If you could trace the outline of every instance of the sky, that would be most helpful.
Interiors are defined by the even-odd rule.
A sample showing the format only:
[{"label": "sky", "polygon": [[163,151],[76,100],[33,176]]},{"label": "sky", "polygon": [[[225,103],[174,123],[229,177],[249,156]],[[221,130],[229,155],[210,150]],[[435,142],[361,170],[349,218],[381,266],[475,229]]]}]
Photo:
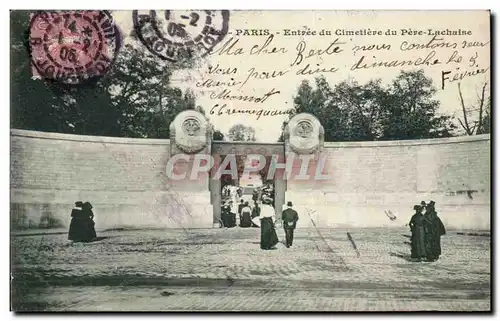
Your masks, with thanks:
[{"label": "sky", "polygon": [[[185,90],[190,88],[197,96],[197,104],[204,108],[215,127],[225,133],[235,124],[241,123],[255,128],[257,141],[275,142],[280,135],[282,123],[286,116],[262,116],[257,120],[256,115],[236,114],[218,114],[219,108],[214,108],[214,115],[209,114],[213,107],[226,104],[227,109],[256,109],[283,111],[293,108],[293,98],[302,80],[311,80],[322,74],[332,86],[349,78],[362,84],[379,77],[386,84],[392,81],[401,70],[423,69],[438,89],[435,98],[441,102],[439,113],[461,116],[461,108],[456,81],[446,81],[445,88],[441,90],[442,72],[451,72],[445,75],[451,79],[465,72],[474,73],[466,76],[460,81],[466,107],[473,110],[477,103],[477,95],[485,82],[490,83],[490,36],[489,13],[485,11],[231,11],[228,21],[228,34],[214,49],[212,54],[199,61],[196,68],[180,71],[174,74],[172,84]],[[428,55],[441,62],[432,66],[417,66],[366,68],[353,68],[363,55],[363,63],[399,60],[423,61]],[[133,27],[132,11],[113,11],[113,17],[124,34],[128,34]],[[232,95],[268,97],[260,103],[219,99],[224,90]],[[236,86],[219,86],[208,88],[199,85],[208,80],[225,84],[237,82]],[[273,35],[267,49],[277,48],[274,53],[257,52],[269,38],[269,34]],[[310,75],[298,74],[308,63],[309,70],[317,68],[327,70]],[[457,32],[463,35],[436,35],[436,32]],[[214,25],[221,26],[220,14],[214,18]],[[220,48],[225,48],[236,42],[229,52],[221,52]],[[177,22],[182,12],[177,10],[174,14]],[[300,65],[290,66],[301,59],[299,53],[303,56]],[[194,33],[199,32],[200,26],[190,29]],[[301,35],[288,35],[296,29]],[[157,17],[163,17],[163,11],[157,11]],[[321,30],[333,33],[320,35]],[[386,35],[388,29],[396,35]],[[442,48],[446,42],[449,48]],[[358,31],[357,35],[347,34]],[[193,13],[186,10],[186,15]]]}]

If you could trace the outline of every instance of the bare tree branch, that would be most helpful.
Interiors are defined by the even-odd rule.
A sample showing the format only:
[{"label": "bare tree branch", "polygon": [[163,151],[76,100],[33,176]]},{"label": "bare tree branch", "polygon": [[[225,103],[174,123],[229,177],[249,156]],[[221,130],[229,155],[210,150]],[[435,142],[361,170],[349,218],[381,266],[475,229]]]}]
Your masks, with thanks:
[{"label": "bare tree branch", "polygon": [[485,92],[487,84],[485,82],[482,88],[481,97],[479,100],[479,105],[480,103],[479,110],[479,121],[476,134],[480,134],[482,133],[483,119],[483,109],[485,98]]},{"label": "bare tree branch", "polygon": [[464,124],[460,118],[458,118],[458,120],[463,129],[467,131],[467,128]]},{"label": "bare tree branch", "polygon": [[463,98],[461,90],[460,82],[459,81],[458,86],[459,95],[460,99],[462,108],[464,119],[464,124],[459,118],[460,123],[462,126],[466,131],[468,135],[473,135],[473,132],[471,132],[468,121],[466,109]]}]

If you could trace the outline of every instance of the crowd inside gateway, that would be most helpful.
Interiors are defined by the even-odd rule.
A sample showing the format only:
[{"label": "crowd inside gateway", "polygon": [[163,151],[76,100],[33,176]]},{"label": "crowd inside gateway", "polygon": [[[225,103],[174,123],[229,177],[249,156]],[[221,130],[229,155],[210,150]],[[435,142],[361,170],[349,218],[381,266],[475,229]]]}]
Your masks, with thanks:
[{"label": "crowd inside gateway", "polygon": [[253,188],[230,185],[226,185],[222,190],[221,205],[221,227],[231,228],[237,226],[246,228],[249,227],[260,227],[259,218],[264,204],[269,205],[274,209],[274,186],[271,184],[265,184],[261,186]]}]

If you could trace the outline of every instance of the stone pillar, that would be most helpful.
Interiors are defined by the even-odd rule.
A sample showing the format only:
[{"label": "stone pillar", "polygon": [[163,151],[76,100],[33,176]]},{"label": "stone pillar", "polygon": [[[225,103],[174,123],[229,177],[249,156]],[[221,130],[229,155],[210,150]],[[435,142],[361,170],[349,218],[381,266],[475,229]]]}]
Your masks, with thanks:
[{"label": "stone pillar", "polygon": [[193,221],[189,226],[204,227],[211,227],[213,218],[211,214],[212,210],[210,203],[209,183],[210,172],[199,173],[195,179],[191,178],[192,169],[195,162],[199,162],[202,160],[196,156],[206,155],[211,156],[211,143],[213,130],[206,117],[202,114],[194,110],[187,110],[178,114],[170,126],[170,157],[180,154],[187,155],[188,160],[176,162],[176,168],[182,173],[187,173],[186,178],[181,180],[170,180],[169,185],[173,192],[183,199],[184,204],[189,208],[188,220]]},{"label": "stone pillar", "polygon": [[274,182],[275,186],[275,206],[276,218],[278,222],[281,222],[281,216],[283,208],[283,206],[285,203],[286,181],[281,177],[277,177]]},{"label": "stone pillar", "polygon": [[[294,164],[291,173],[286,182],[285,203],[289,201],[293,201],[293,206],[299,213],[300,218],[297,226],[308,226],[309,218],[307,214],[307,210],[313,210],[318,199],[319,190],[315,187],[316,183],[314,180],[314,167],[323,149],[324,139],[324,130],[318,119],[313,115],[306,113],[302,113],[296,115],[290,120],[285,128],[284,136],[285,140],[285,154],[287,165],[291,162]],[[309,169],[312,179],[304,180],[295,179],[300,170],[301,164],[300,157],[304,155],[310,155],[312,159],[309,163]]]},{"label": "stone pillar", "polygon": [[221,179],[214,179],[211,177],[215,177],[215,173],[219,166],[222,160],[219,154],[213,155],[214,159],[214,164],[218,164],[212,167],[210,179],[210,192],[213,215],[212,217],[213,221],[213,224],[218,224],[221,220]]}]

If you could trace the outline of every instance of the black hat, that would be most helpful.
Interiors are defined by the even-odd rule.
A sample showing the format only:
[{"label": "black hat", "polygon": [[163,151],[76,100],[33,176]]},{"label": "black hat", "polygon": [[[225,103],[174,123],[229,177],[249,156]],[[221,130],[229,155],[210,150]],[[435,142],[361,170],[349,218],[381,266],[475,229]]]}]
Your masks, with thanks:
[{"label": "black hat", "polygon": [[291,201],[288,201],[287,204],[287,206],[292,207],[293,205]]},{"label": "black hat", "polygon": [[86,201],[88,202],[86,202],[82,205],[89,209],[92,209],[93,207],[90,202]]},{"label": "black hat", "polygon": [[425,201],[421,201],[420,205],[425,206],[426,205]]},{"label": "black hat", "polygon": [[83,206],[83,202],[81,201],[77,201],[76,203],[75,201],[75,206],[78,207],[82,207]]},{"label": "black hat", "polygon": [[429,203],[429,205],[435,205],[435,203],[432,199]]},{"label": "black hat", "polygon": [[414,205],[413,209],[416,210],[418,210],[422,207],[419,205]]}]

